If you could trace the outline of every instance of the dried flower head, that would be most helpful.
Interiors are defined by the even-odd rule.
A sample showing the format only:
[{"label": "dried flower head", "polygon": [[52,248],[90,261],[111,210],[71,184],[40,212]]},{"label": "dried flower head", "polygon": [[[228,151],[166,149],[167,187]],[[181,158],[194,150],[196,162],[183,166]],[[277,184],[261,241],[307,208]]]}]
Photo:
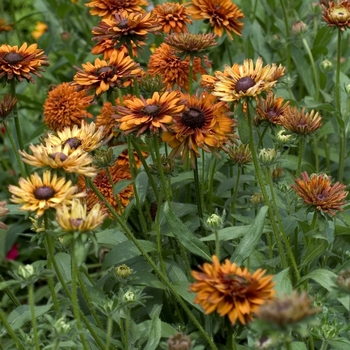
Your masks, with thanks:
[{"label": "dried flower head", "polygon": [[95,229],[102,224],[106,217],[106,213],[101,210],[101,206],[97,203],[93,206],[89,212],[87,212],[87,207],[85,203],[78,199],[73,199],[71,205],[64,204],[56,208],[56,221],[61,228],[65,231],[70,232],[82,232],[91,231]]},{"label": "dried flower head", "polygon": [[214,95],[203,93],[199,95],[184,94],[186,108],[182,114],[174,118],[174,124],[169,127],[169,131],[164,132],[162,136],[163,141],[168,143],[173,149],[169,155],[169,159],[180,156],[183,163],[189,156],[192,167],[195,167],[195,158],[200,156],[198,148],[202,148],[205,152],[211,152],[215,154],[221,149],[228,151],[225,145],[231,145],[231,141],[236,142],[237,136],[234,130],[236,122],[227,116],[230,112],[227,104],[221,101],[217,101]]},{"label": "dried flower head", "polygon": [[158,93],[164,92],[165,88],[161,75],[157,74],[153,76],[153,75],[146,73],[147,74],[143,75],[139,83],[140,94],[146,98],[148,98],[152,96],[155,92],[160,92]]},{"label": "dried flower head", "polygon": [[263,60],[259,57],[254,65],[253,61],[250,59],[245,59],[243,65],[235,64],[232,67],[226,66],[224,73],[219,72],[215,74],[219,81],[214,84],[214,90],[213,94],[224,101],[236,101],[246,97],[255,97],[266,91],[268,91],[275,86],[279,78],[284,75],[285,68],[280,65],[277,67],[275,64],[263,66]]},{"label": "dried flower head", "polygon": [[91,105],[94,96],[87,96],[85,91],[76,91],[76,89],[68,83],[61,83],[49,92],[48,96],[44,104],[44,123],[52,130],[57,131],[61,131],[66,127],[70,127],[74,125],[78,125],[80,126],[83,119],[92,117],[92,115],[85,110]]},{"label": "dried flower head", "polygon": [[158,4],[153,10],[154,15],[157,17],[159,23],[162,27],[163,32],[168,34],[173,32],[178,33],[188,32],[187,24],[192,24],[192,20],[190,19],[186,8],[183,4],[177,3],[165,2],[167,3]]},{"label": "dried flower head", "polygon": [[[7,202],[5,201],[1,201],[0,204],[0,217],[6,216],[8,214],[9,210],[6,206],[7,206]],[[4,223],[0,221],[0,229],[8,230],[6,229],[8,229],[7,225],[4,224]]]},{"label": "dried flower head", "polygon": [[132,83],[132,78],[137,77],[141,72],[139,64],[134,61],[122,51],[115,50],[108,61],[97,59],[95,60],[94,64],[88,63],[82,65],[83,69],[77,68],[78,71],[74,77],[74,81],[72,85],[77,87],[78,90],[94,91],[97,96],[114,88],[119,88],[128,86]]},{"label": "dried flower head", "polygon": [[327,24],[329,26],[336,26],[342,31],[350,27],[350,4],[347,0],[343,0],[345,1],[341,1],[337,4],[333,1],[329,1],[328,4],[322,4],[323,13],[322,14],[323,19]]},{"label": "dried flower head", "polygon": [[11,113],[16,105],[18,101],[16,97],[14,97],[10,94],[6,94],[4,97],[4,99],[0,101],[0,122],[4,122],[6,119]]},{"label": "dried flower head", "polygon": [[19,81],[23,81],[24,78],[29,82],[35,83],[32,75],[43,77],[39,72],[43,71],[42,66],[49,66],[48,57],[44,55],[44,51],[41,49],[37,49],[37,44],[33,44],[28,47],[27,43],[24,43],[19,49],[18,46],[11,46],[6,44],[0,45],[0,79],[11,80],[15,78]]},{"label": "dried flower head", "polygon": [[301,172],[302,179],[299,178],[295,180],[296,185],[290,185],[296,191],[297,195],[303,199],[304,203],[308,204],[325,213],[328,213],[333,216],[336,214],[335,211],[342,211],[341,205],[346,204],[345,198],[347,197],[348,192],[343,190],[347,187],[346,186],[338,182],[331,186],[331,178],[324,174],[311,174],[311,179],[306,172]]},{"label": "dried flower head", "polygon": [[192,0],[188,7],[188,12],[194,19],[201,20],[207,20],[213,28],[215,34],[221,37],[225,29],[225,31],[231,40],[233,40],[232,32],[240,36],[243,28],[243,22],[239,22],[244,18],[243,12],[233,3],[229,0]]},{"label": "dried flower head", "polygon": [[346,269],[348,270],[344,270],[338,274],[336,281],[336,283],[340,290],[347,293],[348,294],[350,294],[350,269]]},{"label": "dried flower head", "polygon": [[47,24],[39,21],[40,22],[36,22],[34,32],[33,30],[31,34],[34,39],[37,40],[48,30],[48,28]]},{"label": "dried flower head", "polygon": [[250,201],[252,204],[257,206],[265,202],[265,200],[263,195],[260,191],[259,193],[255,193],[251,196]]},{"label": "dried flower head", "polygon": [[190,286],[190,291],[197,293],[194,302],[200,304],[207,315],[215,310],[221,316],[227,315],[233,325],[239,320],[243,324],[252,321],[253,316],[265,302],[273,297],[275,293],[273,288],[272,275],[265,276],[265,270],[259,269],[252,274],[247,269],[238,267],[235,263],[231,263],[228,259],[221,265],[217,257],[213,256],[213,264],[205,263],[201,268],[202,272],[196,271],[192,271],[192,275],[197,281]]},{"label": "dried flower head", "polygon": [[322,118],[319,113],[312,110],[311,112],[305,113],[305,107],[301,111],[296,107],[288,107],[284,112],[284,114],[280,116],[280,122],[283,127],[287,130],[299,135],[306,135],[310,134],[314,132],[322,126]]},{"label": "dried flower head", "polygon": [[252,162],[252,155],[250,149],[249,144],[241,144],[238,146],[236,145],[230,148],[228,154],[232,161],[233,161],[239,165],[243,165]]},{"label": "dried flower head", "polygon": [[116,120],[120,123],[119,128],[121,130],[126,134],[137,131],[137,137],[147,131],[154,133],[158,133],[161,130],[166,131],[167,129],[165,125],[173,122],[173,118],[180,116],[185,107],[180,98],[178,92],[174,91],[170,92],[165,92],[162,94],[155,92],[151,98],[147,99],[134,97],[131,99],[124,101],[124,106],[120,106],[116,107]]},{"label": "dried flower head", "polygon": [[77,187],[72,185],[71,180],[68,181],[64,178],[57,178],[57,175],[52,175],[50,171],[44,171],[42,179],[36,172],[26,179],[22,178],[19,179],[19,187],[13,185],[9,185],[9,190],[12,194],[11,201],[17,204],[22,204],[21,210],[35,212],[37,216],[42,216],[47,209],[55,208],[65,202],[68,204],[75,198],[81,198],[87,195],[83,192],[77,193]]},{"label": "dried flower head", "polygon": [[168,350],[190,350],[191,348],[191,341],[190,337],[185,335],[181,333],[178,333],[173,336],[169,338],[167,342],[168,346]]},{"label": "dried flower head", "polygon": [[12,24],[8,24],[3,18],[0,18],[0,33],[3,32],[8,32],[12,30],[13,29],[13,25]]},{"label": "dried flower head", "polygon": [[90,15],[95,15],[103,18],[104,19],[112,19],[115,15],[122,11],[130,12],[131,13],[136,12],[140,12],[140,13],[145,11],[141,6],[148,6],[148,2],[145,0],[94,0],[85,4],[85,6],[92,8],[90,11]]}]

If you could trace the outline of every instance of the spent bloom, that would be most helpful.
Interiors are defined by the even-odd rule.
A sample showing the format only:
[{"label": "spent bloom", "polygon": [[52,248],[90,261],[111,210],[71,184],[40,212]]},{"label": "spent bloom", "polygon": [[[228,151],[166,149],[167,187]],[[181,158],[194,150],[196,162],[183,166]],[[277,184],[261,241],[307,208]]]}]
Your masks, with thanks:
[{"label": "spent bloom", "polygon": [[350,27],[350,4],[347,0],[343,0],[345,1],[341,1],[337,4],[333,1],[329,1],[328,4],[322,4],[322,8],[323,10],[322,15],[323,19],[327,24],[329,26],[333,26],[337,27],[342,31]]},{"label": "spent bloom", "polygon": [[4,97],[4,99],[0,101],[0,122],[2,122],[6,120],[6,119],[11,113],[16,105],[18,101],[16,97],[14,97],[10,94],[6,94]]},{"label": "spent bloom", "polygon": [[291,188],[294,189],[298,196],[303,199],[304,203],[308,204],[325,213],[328,213],[333,216],[336,214],[335,211],[342,211],[341,205],[346,204],[345,198],[349,192],[345,191],[346,186],[338,182],[331,186],[331,178],[324,174],[312,174],[310,178],[307,172],[301,172],[302,178],[297,178],[295,181],[296,185],[291,185]]}]

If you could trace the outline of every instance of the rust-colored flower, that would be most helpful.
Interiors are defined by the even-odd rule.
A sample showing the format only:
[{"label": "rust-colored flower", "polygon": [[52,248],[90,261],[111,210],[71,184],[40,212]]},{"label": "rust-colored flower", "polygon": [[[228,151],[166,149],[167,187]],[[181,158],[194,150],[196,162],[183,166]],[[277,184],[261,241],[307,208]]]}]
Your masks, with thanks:
[{"label": "rust-colored flower", "polygon": [[269,92],[265,99],[259,99],[257,104],[256,115],[254,119],[254,124],[258,125],[266,121],[272,124],[277,125],[281,125],[280,119],[285,113],[289,105],[289,101],[285,102],[282,97],[278,97],[271,92]]},{"label": "rust-colored flower", "polygon": [[7,32],[12,30],[13,29],[13,25],[12,24],[8,24],[3,18],[0,18],[0,32]]},{"label": "rust-colored flower", "polygon": [[222,100],[227,102],[236,101],[246,97],[255,97],[263,92],[268,91],[275,86],[279,78],[284,75],[285,68],[280,65],[277,67],[275,64],[263,66],[263,60],[259,57],[254,65],[253,61],[250,59],[245,59],[243,65],[235,64],[232,67],[226,66],[224,72],[216,72],[215,74],[219,81],[214,84],[214,90],[213,94],[217,96]]},{"label": "rust-colored flower", "polygon": [[325,5],[322,4],[323,13],[322,14],[323,19],[327,24],[329,26],[336,26],[342,31],[350,27],[350,4],[347,0],[343,0],[345,1],[341,1],[336,5],[334,1],[330,1]]},{"label": "rust-colored flower", "polygon": [[24,43],[19,49],[18,46],[11,46],[6,44],[0,45],[0,79],[4,78],[7,80],[11,80],[15,78],[19,81],[23,81],[24,78],[29,82],[35,83],[32,75],[43,77],[39,72],[43,71],[42,66],[49,66],[48,57],[44,55],[44,51],[41,49],[37,49],[37,44],[33,44],[28,47],[27,43]]},{"label": "rust-colored flower", "polygon": [[76,88],[67,83],[61,83],[49,92],[46,100],[44,104],[44,123],[52,130],[57,131],[61,131],[66,127],[70,127],[74,125],[80,126],[83,119],[92,117],[92,115],[85,110],[91,105],[94,96],[88,96],[85,91],[76,91]]},{"label": "rust-colored flower", "polygon": [[186,8],[183,4],[177,3],[165,2],[167,3],[158,4],[153,10],[153,12],[157,17],[159,24],[161,24],[163,32],[168,34],[172,32],[179,33],[184,32],[188,32],[187,24],[192,24],[192,20],[190,19]]},{"label": "rust-colored flower", "polygon": [[221,37],[224,31],[225,30],[230,39],[233,40],[232,32],[240,36],[243,28],[243,22],[239,21],[244,18],[244,13],[238,8],[239,7],[230,1],[232,0],[192,0],[188,8],[188,12],[194,19],[201,20],[207,20],[213,28],[215,34]]},{"label": "rust-colored flower", "polygon": [[48,30],[48,28],[47,24],[39,21],[39,22],[36,23],[34,31],[31,33],[34,39],[37,40]]},{"label": "rust-colored flower", "polygon": [[131,84],[132,78],[138,76],[141,72],[139,64],[134,61],[122,51],[115,50],[108,61],[97,59],[95,60],[94,64],[88,63],[82,65],[83,69],[76,68],[78,71],[74,78],[73,86],[77,86],[78,90],[84,90],[88,91],[93,90],[98,96],[111,89],[125,87]]},{"label": "rust-colored flower", "polygon": [[5,117],[9,116],[16,105],[18,101],[16,97],[14,97],[10,94],[6,94],[4,97],[4,99],[0,101],[0,122],[2,122],[7,118]]},{"label": "rust-colored flower", "polygon": [[230,114],[228,106],[225,102],[217,101],[214,95],[203,93],[199,96],[195,95],[184,95],[186,108],[181,115],[174,118],[174,124],[169,127],[169,131],[163,132],[162,137],[163,141],[168,143],[173,149],[169,156],[171,158],[181,156],[183,162],[190,156],[192,167],[195,167],[195,158],[200,156],[198,148],[202,148],[205,152],[211,152],[216,154],[220,148],[228,151],[224,144],[230,145],[231,141],[235,141],[237,137],[234,132],[234,126],[236,126],[236,122],[227,116]]},{"label": "rust-colored flower", "polygon": [[[148,73],[154,75],[158,74],[162,76],[164,84],[170,89],[174,89],[176,85],[187,90],[189,86],[189,67],[190,61],[188,56],[184,61],[176,55],[176,50],[163,42],[150,57],[148,68]],[[205,68],[202,65],[201,58],[195,57],[193,64],[193,78],[196,82],[197,79],[196,74],[203,74],[207,73]],[[204,64],[207,68],[211,67],[211,63],[206,59],[204,59]]]},{"label": "rust-colored flower", "polygon": [[97,41],[109,39],[113,40],[117,49],[122,45],[132,43],[135,45],[146,40],[149,33],[157,34],[161,27],[157,20],[156,16],[150,12],[146,13],[133,12],[131,13],[125,11],[117,13],[112,19],[103,19],[97,26],[92,29],[93,39]]},{"label": "rust-colored flower", "polygon": [[201,268],[202,272],[196,271],[192,271],[192,275],[197,281],[190,286],[191,291],[197,293],[194,302],[200,304],[207,315],[215,311],[221,316],[227,316],[233,325],[238,321],[242,324],[252,321],[253,316],[266,301],[273,298],[275,292],[273,288],[272,275],[265,276],[265,270],[259,269],[252,274],[245,268],[240,267],[226,259],[221,266],[217,257],[213,256],[213,264],[205,263]]},{"label": "rust-colored flower", "polygon": [[146,11],[141,6],[148,6],[148,2],[145,0],[94,0],[85,4],[85,6],[92,8],[90,11],[90,15],[95,15],[103,18],[104,19],[113,19],[114,15],[122,11],[130,12],[131,13],[138,12],[142,12]]},{"label": "rust-colored flower", "polygon": [[318,129],[322,126],[322,118],[318,112],[313,111],[306,113],[304,107],[301,111],[296,107],[288,107],[284,112],[284,114],[280,116],[280,120],[281,124],[285,129],[290,131],[296,134],[303,135],[307,135],[312,133]]},{"label": "rust-colored flower", "polygon": [[342,211],[344,210],[340,207],[348,202],[344,200],[347,196],[349,192],[345,191],[346,186],[338,182],[331,186],[331,178],[325,174],[312,174],[310,178],[307,172],[301,172],[302,178],[297,178],[295,181],[296,184],[291,186],[295,191],[299,197],[303,199],[304,203],[315,207],[316,209],[334,216],[336,211]]},{"label": "rust-colored flower", "polygon": [[180,98],[178,92],[174,91],[170,92],[165,92],[162,94],[155,92],[151,98],[147,99],[134,97],[131,99],[124,101],[124,106],[116,106],[116,117],[118,122],[120,123],[119,128],[121,130],[126,134],[137,131],[137,137],[147,131],[154,133],[158,133],[160,129],[166,131],[166,124],[170,124],[173,122],[173,118],[181,116],[181,114],[185,107]]},{"label": "rust-colored flower", "polygon": [[82,192],[77,193],[77,187],[72,185],[71,180],[68,181],[64,178],[57,178],[57,175],[52,175],[50,171],[45,171],[42,178],[36,173],[32,174],[28,179],[20,178],[19,181],[19,187],[12,185],[9,186],[9,190],[12,194],[11,201],[17,204],[22,204],[21,210],[35,212],[37,216],[42,216],[46,210],[56,207],[64,202],[68,204],[75,198],[80,198],[85,197],[86,193]]}]

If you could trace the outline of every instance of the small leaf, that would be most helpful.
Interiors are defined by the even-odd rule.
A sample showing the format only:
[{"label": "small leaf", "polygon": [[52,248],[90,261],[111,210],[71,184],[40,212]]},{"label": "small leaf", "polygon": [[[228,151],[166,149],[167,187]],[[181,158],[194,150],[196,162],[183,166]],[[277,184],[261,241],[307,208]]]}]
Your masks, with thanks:
[{"label": "small leaf", "polygon": [[[218,231],[218,233],[220,241],[227,241],[235,239],[240,237],[246,234],[250,228],[252,226],[250,225],[245,225],[243,226],[233,226],[222,229]],[[210,234],[209,236],[203,237],[199,240],[204,241],[215,241],[216,237],[215,238],[215,234]]]},{"label": "small leaf", "polygon": [[143,350],[155,350],[157,347],[159,343],[161,336],[161,321],[159,317],[162,307],[161,305],[158,305],[155,311],[152,315],[152,320],[151,327],[149,330],[148,336],[148,340],[146,345]]},{"label": "small leaf", "polygon": [[59,253],[55,255],[55,259],[65,281],[66,282],[71,281],[71,259],[70,255],[65,253],[59,252]]},{"label": "small leaf", "polygon": [[115,184],[113,190],[114,188],[114,195],[116,195],[121,192],[128,186],[130,185],[132,181],[131,180],[121,179]]},{"label": "small leaf", "polygon": [[290,280],[289,273],[290,268],[288,268],[283,270],[276,275],[274,276],[273,281],[276,283],[274,288],[277,292],[277,296],[281,296],[289,294],[291,294],[293,289],[292,284]]},{"label": "small leaf", "polygon": [[234,113],[237,118],[238,126],[238,131],[240,138],[241,142],[244,144],[248,144],[249,142],[249,128],[248,121],[244,112],[243,111],[243,105],[244,104],[240,103],[235,107]]},{"label": "small leaf", "polygon": [[301,263],[302,266],[308,265],[310,263],[315,260],[325,252],[329,245],[327,241],[321,239],[317,239],[312,241],[312,243],[308,245],[307,249]]},{"label": "small leaf", "polygon": [[148,188],[148,177],[146,172],[145,171],[141,171],[137,176],[135,181],[137,193],[139,197],[139,200],[142,206],[143,202],[144,203],[146,196]]}]

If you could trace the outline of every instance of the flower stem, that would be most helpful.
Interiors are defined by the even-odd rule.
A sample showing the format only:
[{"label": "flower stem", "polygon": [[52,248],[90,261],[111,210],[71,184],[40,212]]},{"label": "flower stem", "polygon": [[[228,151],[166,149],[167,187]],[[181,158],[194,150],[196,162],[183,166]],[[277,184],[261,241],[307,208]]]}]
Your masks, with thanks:
[{"label": "flower stem", "polygon": [[193,170],[194,176],[195,193],[196,197],[198,212],[198,214],[203,235],[204,233],[205,235],[205,230],[203,226],[203,222],[202,222],[204,218],[203,212],[204,204],[203,192],[201,188],[201,185],[199,180],[198,163],[197,157],[195,155],[195,166]]},{"label": "flower stem", "polygon": [[[238,168],[235,185],[233,194],[232,194],[233,196],[231,204],[231,215],[235,214],[235,207],[237,196],[239,184],[241,173],[242,167],[240,166],[238,166]],[[234,219],[232,215],[232,223],[234,224]]]},{"label": "flower stem", "polygon": [[218,230],[216,230],[214,231],[215,237],[215,254],[219,260],[220,262],[220,241],[219,237]]},{"label": "flower stem", "polygon": [[113,319],[111,315],[109,315],[107,319],[107,334],[106,345],[105,349],[108,350],[109,350],[109,349],[111,338],[112,331]]},{"label": "flower stem", "polygon": [[281,6],[284,18],[285,28],[286,34],[287,52],[287,71],[290,72],[291,72],[291,52],[289,40],[290,40],[290,27],[288,21],[288,17],[287,12],[285,6],[285,0],[280,0],[280,6]]},{"label": "flower stem", "polygon": [[25,349],[18,338],[16,334],[13,330],[10,324],[8,323],[6,315],[3,312],[1,308],[0,309],[0,320],[2,324],[3,324],[7,331],[10,336],[16,344],[16,348],[20,349],[21,350],[25,350]]},{"label": "flower stem", "polygon": [[315,101],[318,101],[319,97],[319,93],[320,89],[319,84],[319,78],[317,73],[314,59],[312,53],[305,37],[303,37],[302,40],[302,42],[306,51],[307,51],[310,61],[314,77],[315,87]]},{"label": "flower stem", "polygon": [[29,300],[31,316],[32,326],[34,336],[35,346],[36,350],[40,350],[39,338],[38,336],[36,318],[35,313],[34,294],[34,288],[33,283],[30,283],[28,286],[29,296]]},{"label": "flower stem", "polygon": [[298,177],[299,176],[301,172],[301,168],[303,156],[304,146],[304,137],[301,136],[299,140],[298,164],[297,163],[296,177]]},{"label": "flower stem", "polygon": [[323,340],[320,350],[326,350],[327,349],[328,345],[326,340]]},{"label": "flower stem", "polygon": [[[6,286],[5,289],[4,287],[6,293],[16,307],[20,306],[21,304],[14,294],[13,293],[10,288]],[[0,273],[0,282],[5,282],[5,281]]]}]

